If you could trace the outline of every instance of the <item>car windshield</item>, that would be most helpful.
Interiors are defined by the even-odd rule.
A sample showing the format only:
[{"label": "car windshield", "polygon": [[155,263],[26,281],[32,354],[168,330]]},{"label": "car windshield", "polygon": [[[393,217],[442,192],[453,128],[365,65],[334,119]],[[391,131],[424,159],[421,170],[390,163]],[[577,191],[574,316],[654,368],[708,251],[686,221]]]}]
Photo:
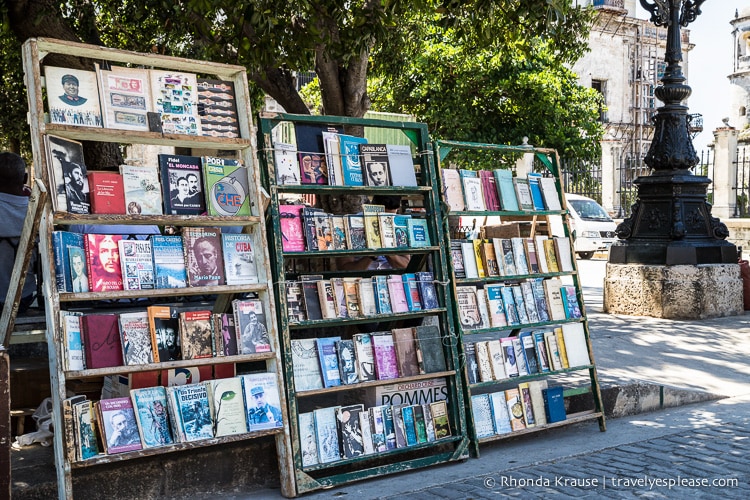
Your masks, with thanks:
[{"label": "car windshield", "polygon": [[608,221],[613,221],[599,204],[591,200],[568,200],[568,204],[576,211],[581,218],[585,220]]}]

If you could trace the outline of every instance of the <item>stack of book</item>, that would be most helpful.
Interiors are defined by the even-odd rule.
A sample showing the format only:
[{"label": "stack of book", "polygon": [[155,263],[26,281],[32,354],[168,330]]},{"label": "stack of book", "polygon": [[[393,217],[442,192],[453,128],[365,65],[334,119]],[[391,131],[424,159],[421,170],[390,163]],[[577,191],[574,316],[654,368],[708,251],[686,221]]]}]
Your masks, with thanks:
[{"label": "stack of book", "polygon": [[64,369],[70,371],[130,365],[142,365],[170,361],[261,353],[272,351],[262,304],[258,299],[234,300],[232,313],[214,313],[210,310],[164,305],[149,306],[144,310],[132,310],[120,313],[100,313],[84,314],[66,311],[60,311],[60,319],[65,338]]},{"label": "stack of book", "polygon": [[589,366],[591,363],[582,323],[569,323],[550,329],[523,331],[517,336],[464,344],[466,367],[469,384],[507,380],[512,378]]},{"label": "stack of book", "polygon": [[503,284],[488,283],[481,287],[470,285],[460,285],[456,287],[457,301],[460,325],[464,331],[477,330],[490,328],[513,327],[552,321],[573,320],[583,317],[575,286],[571,285],[563,285],[559,278],[530,278]]},{"label": "stack of book", "polygon": [[419,326],[411,328],[400,328],[382,332],[354,334],[351,339],[343,339],[338,336],[313,339],[291,339],[294,384],[297,392],[306,391],[379,380],[388,380],[447,371],[447,365],[439,326]]},{"label": "stack of book", "polygon": [[272,373],[254,373],[227,378],[215,379],[184,385],[144,387],[130,390],[128,395],[92,401],[83,396],[74,396],[63,401],[63,416],[67,423],[68,458],[72,461],[87,460],[101,453],[114,454],[212,438],[278,428],[283,426],[276,375]]},{"label": "stack of book", "polygon": [[544,177],[540,174],[531,173],[525,178],[513,177],[513,173],[508,169],[484,170],[452,169],[441,169],[443,199],[449,206],[451,212],[520,211],[561,211],[561,201],[554,177]]},{"label": "stack of book", "polygon": [[545,235],[538,235],[533,238],[514,237],[510,238],[472,239],[451,239],[451,255],[455,277],[459,279],[487,278],[509,276],[522,276],[527,274],[570,272],[574,270],[573,260],[569,237],[549,237]]},{"label": "stack of book", "polygon": [[406,405],[386,405],[367,408],[362,404],[322,408],[299,415],[299,425],[303,467],[329,463],[418,445],[450,437],[451,433],[446,401],[438,401],[428,404]]},{"label": "stack of book", "polygon": [[258,283],[253,240],[252,235],[245,233],[222,233],[221,228],[183,227],[181,235],[151,235],[148,240],[131,240],[121,235],[93,234],[83,234],[64,231],[54,231],[52,237],[54,253],[56,285],[59,292],[94,292],[124,290],[143,290],[224,285],[241,285]]},{"label": "stack of book", "polygon": [[471,405],[476,437],[480,439],[498,435],[507,434],[529,428],[537,427],[565,420],[566,415],[563,397],[563,389],[559,386],[547,388],[547,380],[541,381],[530,381],[504,391],[475,395],[471,395]]},{"label": "stack of book", "polygon": [[426,219],[386,212],[384,205],[364,204],[362,214],[335,215],[327,213],[320,209],[306,206],[293,204],[279,206],[283,252],[350,250],[390,248],[419,248],[431,246],[431,240]]},{"label": "stack of book", "polygon": [[370,277],[351,277],[324,279],[322,275],[301,275],[299,281],[286,281],[286,302],[289,321],[295,323],[325,319],[370,317],[434,309],[439,307],[433,272],[425,272],[385,275]]},{"label": "stack of book", "polygon": [[278,185],[314,184],[348,186],[418,186],[411,148],[405,145],[377,144],[368,144],[367,139],[344,134],[339,127],[297,123],[295,127],[296,145],[278,142],[274,144],[274,154],[275,178]]}]

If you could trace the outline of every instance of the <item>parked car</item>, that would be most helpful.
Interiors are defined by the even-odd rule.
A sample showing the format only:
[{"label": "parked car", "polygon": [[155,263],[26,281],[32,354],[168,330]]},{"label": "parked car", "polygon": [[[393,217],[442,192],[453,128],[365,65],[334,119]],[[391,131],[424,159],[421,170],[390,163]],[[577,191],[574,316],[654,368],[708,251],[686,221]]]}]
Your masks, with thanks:
[{"label": "parked car", "polygon": [[591,259],[595,252],[607,250],[616,239],[615,231],[616,224],[603,208],[594,199],[574,194],[565,194],[566,201],[570,214],[571,229],[573,233],[575,253],[582,259]]}]

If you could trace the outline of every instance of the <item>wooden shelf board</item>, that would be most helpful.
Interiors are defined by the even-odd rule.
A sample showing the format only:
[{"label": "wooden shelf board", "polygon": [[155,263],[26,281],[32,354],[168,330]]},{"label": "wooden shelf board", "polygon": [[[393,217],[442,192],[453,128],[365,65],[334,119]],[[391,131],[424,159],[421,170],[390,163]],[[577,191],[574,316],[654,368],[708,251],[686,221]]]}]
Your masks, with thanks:
[{"label": "wooden shelf board", "polygon": [[266,284],[252,284],[250,285],[227,285],[162,289],[146,290],[125,290],[102,292],[70,293],[71,292],[59,293],[59,302],[94,301],[106,300],[111,299],[165,297],[203,295],[224,294],[254,292],[263,292],[268,290]]},{"label": "wooden shelf board", "polygon": [[513,384],[530,380],[534,380],[547,378],[551,376],[584,370],[593,368],[593,365],[583,365],[581,366],[541,373],[498,380],[480,382],[470,385],[471,389],[481,388],[495,386],[508,383]]},{"label": "wooden shelf board", "polygon": [[372,381],[336,386],[327,388],[295,392],[298,398],[318,395],[327,393],[340,392],[371,387],[394,384],[400,384],[427,379],[454,376],[457,375],[455,371],[445,371],[406,377],[402,377],[394,379]]},{"label": "wooden shelf board", "polygon": [[438,250],[438,246],[431,246],[416,248],[411,247],[389,248],[370,248],[358,250],[336,250],[314,251],[290,252],[284,252],[284,258],[288,259],[293,258],[328,258],[350,256],[355,256],[372,255],[375,251],[383,255],[402,254],[407,253],[411,255],[430,253]]},{"label": "wooden shelf board", "polygon": [[363,186],[333,185],[325,185],[304,184],[300,185],[281,185],[271,187],[281,193],[319,193],[323,194],[344,192],[352,194],[401,194],[417,193],[420,194],[431,191],[432,188],[428,186],[387,186],[383,187]]},{"label": "wooden shelf board", "polygon": [[537,426],[505,434],[485,437],[478,440],[480,444],[512,438],[527,434],[531,434],[540,431],[553,428],[560,427],[595,419],[602,417],[602,412],[597,412],[593,410],[575,413],[567,416],[566,420],[542,426]]},{"label": "wooden shelf board", "polygon": [[73,462],[70,465],[72,469],[83,468],[100,464],[110,463],[173,452],[178,451],[213,446],[220,444],[247,440],[269,435],[274,435],[283,433],[283,428],[272,429],[207,439],[185,443],[180,443],[130,452],[109,455],[101,454],[83,461]]},{"label": "wooden shelf board", "polygon": [[261,223],[261,218],[257,216],[243,217],[218,216],[170,215],[136,215],[102,214],[72,214],[65,212],[54,212],[54,224],[67,225],[119,225],[123,224],[136,225],[160,225],[197,226],[246,226]]},{"label": "wooden shelf board", "polygon": [[463,335],[475,335],[495,332],[498,331],[508,331],[526,329],[535,328],[558,325],[568,323],[584,322],[584,318],[570,318],[572,319],[556,320],[547,322],[527,323],[518,325],[486,328],[474,330],[462,330]]},{"label": "wooden shelf board", "polygon": [[544,278],[549,277],[572,276],[578,274],[574,271],[570,271],[566,272],[536,273],[532,273],[523,275],[489,276],[473,278],[460,278],[455,280],[457,286],[466,283],[475,283],[479,282],[488,283],[496,283],[508,281],[517,281],[532,278]]},{"label": "wooden shelf board", "polygon": [[448,213],[448,216],[539,216],[562,215],[567,214],[567,210],[550,211],[546,210],[540,210],[536,211],[452,211]]},{"label": "wooden shelf board", "polygon": [[444,308],[436,308],[404,313],[396,313],[384,315],[377,315],[358,318],[339,318],[307,321],[296,323],[290,323],[289,328],[294,329],[320,327],[333,325],[356,324],[380,322],[388,322],[417,317],[421,317],[426,315],[443,313],[447,310]]}]

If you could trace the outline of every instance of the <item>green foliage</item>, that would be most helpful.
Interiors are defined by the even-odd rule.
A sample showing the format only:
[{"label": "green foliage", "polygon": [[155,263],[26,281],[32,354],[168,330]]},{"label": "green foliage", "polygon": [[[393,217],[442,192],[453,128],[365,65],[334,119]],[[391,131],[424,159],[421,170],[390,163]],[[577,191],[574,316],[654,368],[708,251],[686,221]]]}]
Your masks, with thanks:
[{"label": "green foliage", "polygon": [[11,150],[25,157],[28,163],[31,157],[30,150],[29,128],[26,120],[27,106],[27,97],[24,84],[21,57],[21,45],[11,33],[7,22],[5,4],[0,4],[0,107],[3,111],[0,115],[0,150]]}]

